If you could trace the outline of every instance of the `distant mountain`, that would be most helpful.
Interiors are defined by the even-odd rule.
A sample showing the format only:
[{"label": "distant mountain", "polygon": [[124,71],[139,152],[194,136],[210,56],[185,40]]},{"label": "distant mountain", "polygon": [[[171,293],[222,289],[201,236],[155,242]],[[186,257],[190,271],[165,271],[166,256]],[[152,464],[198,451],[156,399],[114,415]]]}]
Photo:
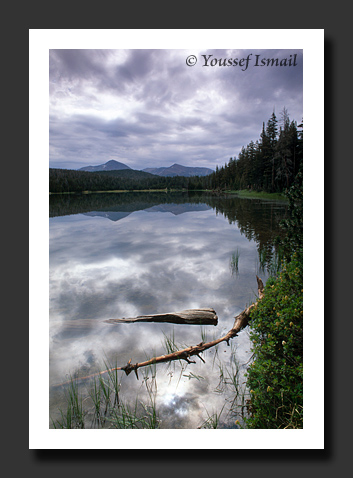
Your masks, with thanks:
[{"label": "distant mountain", "polygon": [[[211,169],[202,167],[188,167],[178,164],[174,164],[170,167],[148,168],[142,169],[142,172],[160,176],[169,177],[182,176],[186,177],[197,176],[205,176],[215,172]],[[98,172],[107,171],[119,171],[123,170],[138,171],[134,170],[125,164],[115,160],[111,160],[103,164],[95,166],[85,166],[77,170],[79,171]]]},{"label": "distant mountain", "polygon": [[104,171],[111,171],[118,170],[131,169],[131,168],[123,163],[119,162],[115,160],[111,160],[103,164],[96,166],[88,166],[80,168],[79,171],[87,171],[91,172]]},{"label": "distant mountain", "polygon": [[146,168],[142,170],[142,171],[161,176],[171,176],[169,177],[178,176],[183,176],[187,177],[196,176],[205,176],[213,173],[214,171],[212,169],[201,167],[188,167],[181,165],[177,164],[173,164],[173,165],[169,167],[151,168]]}]

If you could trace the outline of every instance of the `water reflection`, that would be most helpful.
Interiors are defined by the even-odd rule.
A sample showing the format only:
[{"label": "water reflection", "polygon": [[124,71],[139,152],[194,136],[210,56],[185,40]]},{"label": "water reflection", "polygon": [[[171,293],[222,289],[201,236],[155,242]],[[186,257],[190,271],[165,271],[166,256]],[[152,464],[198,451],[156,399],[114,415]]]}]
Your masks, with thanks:
[{"label": "water reflection", "polygon": [[235,224],[248,240],[254,240],[257,245],[260,266],[264,269],[269,265],[278,251],[273,239],[282,234],[278,224],[286,215],[287,207],[286,203],[275,201],[266,201],[258,199],[242,199],[234,195],[210,195],[195,192],[189,193],[151,193],[96,194],[54,195],[50,195],[50,217],[69,215],[82,213],[91,216],[100,216],[114,221],[118,221],[137,211],[156,212],[168,212],[176,215],[194,211],[213,209],[217,215],[222,214],[227,218],[230,224]]},{"label": "water reflection", "polygon": [[[266,249],[273,251],[273,239],[279,233],[278,224],[286,212],[286,207],[278,203],[243,199],[182,194],[129,193],[121,194],[63,195],[50,197],[50,384],[58,384],[76,371],[81,376],[104,369],[103,358],[123,366],[131,359],[134,363],[166,353],[162,337],[174,334],[181,348],[199,343],[203,334],[210,339],[217,338],[232,327],[234,316],[255,298],[256,290],[256,275],[259,271],[258,251]],[[197,428],[213,410],[220,410],[224,403],[224,394],[216,392],[219,382],[220,371],[230,367],[234,356],[234,349],[223,344],[205,353],[206,365],[201,362],[187,366],[177,363],[171,366],[161,365],[158,370],[158,404],[165,428]],[[145,323],[109,325],[105,319],[162,313],[204,307],[214,308],[219,318],[218,327]],[[245,329],[233,341],[238,362],[243,365],[249,358],[250,343]],[[146,386],[132,376],[122,378],[126,396],[146,395]],[[54,415],[63,392],[51,392],[52,411]],[[232,275],[229,265],[234,250],[238,252],[237,273]],[[230,418],[225,418],[222,426],[230,426]]]}]

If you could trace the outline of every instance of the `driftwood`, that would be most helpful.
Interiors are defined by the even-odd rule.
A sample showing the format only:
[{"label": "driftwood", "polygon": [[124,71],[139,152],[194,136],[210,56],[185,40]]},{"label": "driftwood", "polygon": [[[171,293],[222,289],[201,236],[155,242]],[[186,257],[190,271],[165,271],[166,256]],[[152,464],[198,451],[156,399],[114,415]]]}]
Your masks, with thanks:
[{"label": "driftwood", "polygon": [[[180,350],[173,353],[152,358],[146,361],[134,364],[131,364],[131,358],[126,366],[118,368],[125,371],[126,375],[129,375],[133,370],[138,378],[138,374],[137,372],[138,368],[144,367],[152,364],[156,364],[164,362],[170,362],[176,360],[185,360],[189,363],[197,363],[194,361],[190,360],[190,357],[196,355],[204,362],[203,358],[200,355],[202,352],[224,341],[229,345],[229,340],[234,337],[248,324],[251,309],[257,304],[252,304],[234,318],[235,320],[232,329],[230,329],[226,335],[218,339],[206,343],[202,342],[197,345]],[[262,280],[256,275],[258,287],[259,300],[261,300],[263,296],[263,292],[264,288]]]},{"label": "driftwood", "polygon": [[210,308],[203,308],[201,309],[194,309],[184,310],[180,312],[176,312],[150,315],[138,316],[134,318],[110,319],[103,321],[111,324],[122,323],[145,322],[165,322],[179,324],[213,325],[217,325],[218,321],[218,318],[214,309]]},{"label": "driftwood", "polygon": [[[130,359],[126,366],[117,367],[79,378],[78,381],[84,380],[116,370],[123,370],[128,376],[133,370],[135,373],[138,380],[138,369],[149,365],[178,360],[184,360],[189,363],[197,363],[189,359],[192,356],[197,356],[203,362],[205,362],[203,358],[199,355],[204,351],[224,341],[229,345],[229,340],[235,337],[242,329],[248,325],[250,312],[256,305],[257,302],[249,306],[236,316],[233,326],[228,332],[227,334],[220,338],[206,343],[202,342],[196,345],[168,354],[155,357],[143,362],[132,364]],[[261,300],[263,296],[264,286],[262,280],[256,275],[257,280],[259,300]],[[59,386],[68,384],[71,382],[69,381],[56,385]]]}]

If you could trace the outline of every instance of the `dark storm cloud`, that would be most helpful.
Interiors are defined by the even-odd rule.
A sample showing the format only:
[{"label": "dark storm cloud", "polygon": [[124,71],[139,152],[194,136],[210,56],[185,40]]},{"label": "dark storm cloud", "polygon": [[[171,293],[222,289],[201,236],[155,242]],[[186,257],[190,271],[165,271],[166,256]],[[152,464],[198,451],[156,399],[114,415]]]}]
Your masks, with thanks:
[{"label": "dark storm cloud", "polygon": [[[259,139],[263,122],[267,122],[273,111],[279,116],[283,106],[287,108],[290,118],[300,122],[302,118],[302,52],[295,50],[212,50],[195,52],[199,62],[193,67],[188,67],[184,61],[191,52],[179,50],[50,50],[50,166],[76,169],[85,165],[101,164],[111,159],[116,159],[135,169],[148,167],[169,166],[174,162],[186,165],[210,167],[214,169],[236,154],[252,140]],[[202,66],[205,62],[203,55],[211,59],[244,59],[251,54],[247,71],[242,71],[240,67]],[[259,59],[293,59],[296,53],[297,67],[255,66],[255,54],[260,55]]]},{"label": "dark storm cloud", "polygon": [[101,87],[109,87],[113,88],[117,86],[116,77],[113,69],[110,69],[107,63],[112,53],[110,50],[50,50],[50,78],[51,82],[60,83],[64,81],[73,82],[73,84],[82,84],[92,81],[96,83]]}]

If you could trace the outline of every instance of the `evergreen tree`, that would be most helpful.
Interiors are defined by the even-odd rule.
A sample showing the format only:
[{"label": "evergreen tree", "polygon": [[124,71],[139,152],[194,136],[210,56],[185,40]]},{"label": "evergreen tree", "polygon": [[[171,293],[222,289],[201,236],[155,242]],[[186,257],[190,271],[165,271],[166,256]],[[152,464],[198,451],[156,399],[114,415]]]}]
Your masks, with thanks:
[{"label": "evergreen tree", "polygon": [[280,131],[279,138],[276,145],[275,155],[276,167],[276,177],[275,177],[279,190],[289,187],[289,182],[292,175],[292,164],[290,147],[289,124],[286,120],[283,130],[281,126]]},{"label": "evergreen tree", "polygon": [[[297,129],[302,128],[302,124],[297,128],[296,122],[290,121],[287,109],[283,108],[279,122],[274,111],[266,124],[263,122],[260,140],[251,141],[246,147],[242,147],[238,157],[231,157],[225,165],[221,167],[216,166],[216,171],[210,175],[198,180],[198,185],[202,183],[203,189],[208,188],[215,190],[234,190],[249,189],[262,190],[270,192],[281,192],[291,186],[297,174],[302,167],[303,157],[303,133]],[[189,180],[190,189],[196,188],[195,180]],[[280,128],[278,133],[278,125]]]},{"label": "evergreen tree", "polygon": [[275,192],[275,171],[276,167],[275,160],[275,151],[277,140],[277,135],[278,129],[277,124],[278,122],[275,113],[273,112],[270,119],[267,123],[266,134],[268,138],[269,142],[269,150],[268,165],[271,169],[271,192]]},{"label": "evergreen tree", "polygon": [[288,189],[299,169],[298,146],[299,146],[297,129],[295,121],[290,122],[288,113],[285,107],[283,108],[281,121],[280,133],[276,148],[275,156],[277,161],[276,177],[279,190]]}]

